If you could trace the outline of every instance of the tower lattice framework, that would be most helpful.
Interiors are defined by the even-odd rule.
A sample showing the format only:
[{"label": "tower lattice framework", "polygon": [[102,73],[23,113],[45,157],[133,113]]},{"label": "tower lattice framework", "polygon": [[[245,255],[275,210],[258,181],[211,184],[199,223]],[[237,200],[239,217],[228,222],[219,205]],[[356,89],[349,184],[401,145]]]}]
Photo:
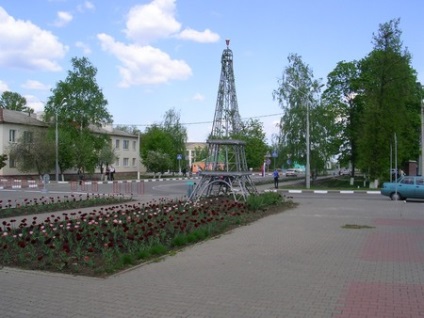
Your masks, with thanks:
[{"label": "tower lattice framework", "polygon": [[221,72],[214,118],[211,135],[207,141],[208,147],[208,156],[205,161],[205,169],[200,172],[201,179],[192,192],[189,199],[195,201],[202,197],[212,196],[216,196],[224,194],[232,194],[236,200],[241,197],[246,200],[247,196],[257,191],[251,179],[251,174],[248,170],[245,153],[245,141],[237,140],[231,138],[232,135],[240,132],[242,123],[238,107],[233,66],[233,54],[229,47],[229,40],[226,40],[227,48],[223,50],[221,58]]}]

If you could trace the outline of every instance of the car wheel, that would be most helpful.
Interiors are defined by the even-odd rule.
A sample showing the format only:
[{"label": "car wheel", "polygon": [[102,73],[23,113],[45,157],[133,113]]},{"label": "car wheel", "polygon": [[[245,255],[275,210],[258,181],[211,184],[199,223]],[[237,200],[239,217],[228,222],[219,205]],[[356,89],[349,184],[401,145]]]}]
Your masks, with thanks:
[{"label": "car wheel", "polygon": [[402,200],[402,198],[400,194],[395,192],[390,195],[391,200],[396,200],[394,201],[401,200]]}]

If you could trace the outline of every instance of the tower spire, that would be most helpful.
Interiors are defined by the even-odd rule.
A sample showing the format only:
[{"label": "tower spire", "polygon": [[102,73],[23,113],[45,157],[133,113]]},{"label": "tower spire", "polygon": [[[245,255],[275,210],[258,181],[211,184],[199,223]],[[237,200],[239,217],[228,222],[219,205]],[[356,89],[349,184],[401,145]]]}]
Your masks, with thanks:
[{"label": "tower spire", "polygon": [[241,127],[241,121],[238,106],[233,65],[233,53],[229,46],[230,41],[228,38],[226,41],[227,48],[223,50],[221,58],[221,73],[217,97],[214,121],[211,134],[216,137],[229,137],[233,133],[239,132]]}]

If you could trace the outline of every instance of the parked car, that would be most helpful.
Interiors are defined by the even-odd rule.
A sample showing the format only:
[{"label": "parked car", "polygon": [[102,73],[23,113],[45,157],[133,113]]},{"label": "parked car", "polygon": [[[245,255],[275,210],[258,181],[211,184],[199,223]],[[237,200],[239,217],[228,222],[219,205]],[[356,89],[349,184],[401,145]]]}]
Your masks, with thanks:
[{"label": "parked car", "polygon": [[407,198],[424,199],[424,176],[402,176],[394,182],[387,182],[383,183],[381,190],[381,194],[389,197],[393,200],[406,200]]},{"label": "parked car", "polygon": [[286,172],[286,176],[289,177],[289,176],[296,177],[303,174],[303,171],[298,169],[287,169]]},{"label": "parked car", "polygon": [[351,175],[351,171],[347,169],[344,169],[339,171],[339,175],[344,176],[349,176]]}]

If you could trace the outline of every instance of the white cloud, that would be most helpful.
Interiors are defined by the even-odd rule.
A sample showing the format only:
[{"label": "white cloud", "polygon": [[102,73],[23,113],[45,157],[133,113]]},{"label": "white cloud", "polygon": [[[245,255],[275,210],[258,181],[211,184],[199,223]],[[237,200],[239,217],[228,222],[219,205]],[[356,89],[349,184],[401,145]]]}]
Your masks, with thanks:
[{"label": "white cloud", "polygon": [[91,48],[86,44],[80,41],[79,41],[75,43],[75,46],[83,50],[83,53],[87,55],[91,54],[92,52]]},{"label": "white cloud", "polygon": [[196,93],[192,98],[192,100],[199,101],[203,101],[205,98],[205,96],[199,93]]},{"label": "white cloud", "polygon": [[90,10],[95,10],[95,7],[93,3],[89,1],[85,1],[84,3],[77,6],[77,10],[80,12],[84,12]]},{"label": "white cloud", "polygon": [[27,106],[33,109],[36,113],[44,110],[44,106],[45,106],[43,102],[39,100],[36,96],[30,95],[24,95],[24,96],[27,102]]},{"label": "white cloud", "polygon": [[126,28],[125,32],[128,38],[137,43],[145,44],[150,43],[158,39],[165,38],[174,37],[185,40],[189,40],[201,43],[205,43],[216,42],[220,39],[219,35],[208,29],[202,31],[198,31],[191,28],[187,28],[180,32],[182,26],[180,22],[175,18],[176,10],[175,0],[153,0],[151,3],[143,5],[134,6],[129,12],[127,19]]},{"label": "white cloud", "polygon": [[23,88],[37,90],[49,90],[50,88],[50,86],[44,84],[38,81],[34,80],[27,80],[22,86]]},{"label": "white cloud", "polygon": [[137,43],[145,44],[161,38],[166,38],[180,31],[181,25],[175,18],[175,0],[154,0],[150,3],[145,5],[139,5],[132,7],[128,14],[125,33],[126,33],[127,37]]},{"label": "white cloud", "polygon": [[0,80],[0,93],[7,91],[9,91],[10,90],[7,84],[8,83],[4,83],[6,82]]},{"label": "white cloud", "polygon": [[63,58],[68,48],[59,42],[57,38],[51,32],[43,30],[29,21],[16,20],[0,7],[0,66],[4,66],[12,68],[20,68],[33,70],[54,71],[58,71],[62,69],[57,62],[57,59]]},{"label": "white cloud", "polygon": [[[134,85],[157,84],[166,83],[173,80],[184,80],[191,76],[192,71],[188,64],[182,60],[175,60],[167,53],[149,44],[159,39],[174,38],[194,41],[202,43],[214,42],[219,40],[219,35],[208,29],[201,31],[197,31],[193,29],[186,29],[181,32],[181,24],[176,18],[176,0],[154,0],[149,3],[132,7],[129,11],[127,17],[125,33],[128,38],[134,43],[132,44],[127,44],[115,41],[115,39],[108,35],[103,33],[97,36],[101,43],[102,49],[110,53],[120,60],[121,64],[118,68],[122,78],[120,85],[126,87]],[[200,94],[197,98],[202,98]]]},{"label": "white cloud", "polygon": [[205,43],[210,43],[219,41],[220,37],[219,35],[207,29],[201,32],[188,28],[187,28],[177,35],[177,39],[178,38],[186,40],[191,40],[196,42]]},{"label": "white cloud", "polygon": [[120,60],[122,64],[119,69],[122,79],[120,85],[126,87],[134,85],[153,84],[157,84],[166,83],[172,80],[184,80],[193,74],[190,67],[183,60],[174,60],[166,53],[156,48],[150,46],[128,45],[115,41],[111,36],[104,34],[100,34],[97,36],[101,43],[102,49],[110,53]]},{"label": "white cloud", "polygon": [[57,18],[54,23],[54,25],[58,27],[62,27],[66,25],[70,22],[72,21],[73,17],[71,13],[63,11],[59,11],[57,14]]}]

